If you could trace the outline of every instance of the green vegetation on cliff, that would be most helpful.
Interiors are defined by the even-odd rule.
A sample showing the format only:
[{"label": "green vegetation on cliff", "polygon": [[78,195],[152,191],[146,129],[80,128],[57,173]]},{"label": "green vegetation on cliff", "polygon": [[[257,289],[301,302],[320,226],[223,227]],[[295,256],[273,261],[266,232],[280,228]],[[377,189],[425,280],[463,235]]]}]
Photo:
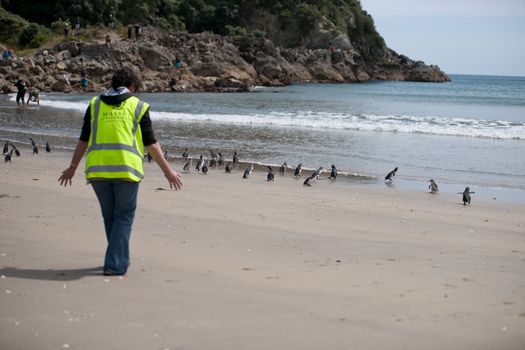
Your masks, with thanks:
[{"label": "green vegetation on cliff", "polygon": [[[245,35],[249,33],[259,36],[265,35],[282,46],[289,47],[302,46],[307,35],[319,24],[328,24],[329,30],[335,34],[339,32],[348,35],[352,44],[368,56],[385,49],[384,39],[377,33],[371,16],[363,10],[359,0],[169,0],[55,0],[23,1],[1,0],[2,6],[8,11],[22,17],[26,20],[48,27],[60,20],[67,20],[74,25],[77,17],[81,19],[81,25],[107,25],[110,14],[114,17],[117,23],[124,25],[131,23],[153,24],[164,29],[194,33],[206,31],[224,35]],[[26,45],[42,39],[46,31],[34,24],[30,24],[19,17],[11,16],[21,20],[13,20],[8,30],[2,25],[0,41],[13,42],[13,36],[17,36],[18,43]],[[22,41],[19,37],[22,30],[29,31]],[[2,9],[2,18],[7,17]],[[271,26],[272,33],[268,33]]]}]

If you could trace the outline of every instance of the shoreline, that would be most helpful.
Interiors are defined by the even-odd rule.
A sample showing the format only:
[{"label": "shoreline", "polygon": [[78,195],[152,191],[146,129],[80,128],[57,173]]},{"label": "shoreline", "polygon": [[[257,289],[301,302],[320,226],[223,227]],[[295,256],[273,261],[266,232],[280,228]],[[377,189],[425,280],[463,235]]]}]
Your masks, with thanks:
[{"label": "shoreline", "polygon": [[[465,186],[469,186],[476,194],[471,197],[473,201],[481,200],[485,201],[512,204],[525,204],[525,190],[513,188],[499,187],[492,187],[480,185],[463,184],[444,182],[438,182],[439,188],[439,193],[434,195],[444,194],[454,197],[461,203],[461,193]],[[415,193],[431,195],[428,189],[428,181],[421,179],[409,179],[401,177],[396,177],[391,183],[385,182],[382,178],[371,175],[343,172],[338,175],[338,182],[351,186],[367,187],[376,189],[387,188]],[[240,161],[236,169],[241,175],[245,168],[252,164],[254,165],[254,171],[263,175],[260,179],[265,180],[268,166],[272,167],[277,181],[283,177],[279,175],[279,165],[275,164],[256,162]],[[170,155],[168,160],[175,170],[184,174],[182,168],[186,162],[183,158]],[[316,169],[310,168],[303,168],[303,174],[300,178],[294,179],[300,185]],[[19,148],[26,149],[25,153],[30,154],[29,142],[25,143],[13,140],[3,139],[3,141],[11,141],[19,145]],[[331,170],[326,168],[321,173],[321,177],[318,181],[332,183],[328,178]],[[64,153],[72,153],[74,147],[70,148],[54,148],[54,151]],[[285,177],[289,177],[294,178],[293,173],[295,167],[289,165]],[[210,172],[224,173],[224,167],[210,167]],[[199,157],[189,157],[193,159],[193,166],[195,166]],[[44,145],[40,145],[42,149]]]}]

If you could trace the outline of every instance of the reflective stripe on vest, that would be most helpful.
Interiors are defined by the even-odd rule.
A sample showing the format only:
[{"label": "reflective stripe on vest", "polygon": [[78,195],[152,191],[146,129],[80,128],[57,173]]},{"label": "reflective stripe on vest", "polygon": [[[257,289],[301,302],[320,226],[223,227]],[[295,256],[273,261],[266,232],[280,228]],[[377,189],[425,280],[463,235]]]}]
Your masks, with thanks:
[{"label": "reflective stripe on vest", "polygon": [[[90,102],[92,109],[92,129],[87,151],[86,170],[86,176],[88,180],[99,178],[112,178],[125,179],[138,182],[143,178],[143,155],[141,151],[143,148],[141,135],[136,133],[139,129],[139,124],[142,117],[150,105],[133,96],[123,102],[119,108],[129,111],[121,111],[127,114],[129,119],[124,119],[123,122],[128,124],[117,124],[114,135],[111,133],[112,129],[106,129],[105,124],[100,126],[101,102],[100,97],[96,97]],[[131,133],[130,138],[122,139],[122,132],[127,129],[126,136],[129,131],[131,125]],[[133,120],[131,120],[129,112],[136,102],[133,113]],[[103,132],[100,136],[103,140],[99,140],[100,127],[104,127]],[[104,107],[104,112],[107,112],[106,108],[112,108],[112,106]],[[137,137],[141,141],[140,145],[138,145]],[[108,144],[103,141],[110,141]]]}]

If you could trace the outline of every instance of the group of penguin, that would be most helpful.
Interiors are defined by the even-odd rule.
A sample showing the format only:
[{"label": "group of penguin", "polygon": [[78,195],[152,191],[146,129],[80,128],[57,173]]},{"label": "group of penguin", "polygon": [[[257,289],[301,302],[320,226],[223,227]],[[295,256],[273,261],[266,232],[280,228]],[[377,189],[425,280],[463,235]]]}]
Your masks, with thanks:
[{"label": "group of penguin", "polygon": [[[234,152],[232,160],[225,165],[225,161],[221,152],[216,152],[210,149],[211,161],[205,160],[202,153],[194,169],[201,172],[206,175],[210,167],[225,166],[225,173],[231,173],[233,167],[237,165],[239,161],[237,151]],[[6,141],[3,147],[3,152],[5,163],[11,162],[14,153],[19,158],[20,152],[13,143]],[[309,187],[313,181],[318,180],[324,168],[319,166],[303,183],[303,185]],[[188,149],[187,147],[181,157],[187,161],[183,167],[183,172],[189,173],[192,166],[193,159],[189,158]],[[471,191],[467,186],[464,191],[457,194],[462,194],[463,204],[466,205],[471,203],[471,194],[476,193]],[[397,166],[385,176],[385,181],[392,182],[399,168]],[[435,194],[439,191],[437,183],[431,178],[429,187],[430,193]],[[335,181],[337,177],[338,171],[335,165],[331,165],[331,170],[329,180]],[[243,179],[248,179],[254,168],[253,164],[250,164],[250,167],[246,168],[243,174]],[[274,175],[272,166],[267,166],[268,170],[267,177],[268,182],[274,181]],[[294,177],[300,177],[302,170],[302,163],[299,163],[294,171]],[[288,168],[287,162],[284,162],[279,169],[280,175],[284,176]],[[32,138],[30,138],[33,154],[38,154],[38,147]],[[46,152],[51,152],[51,147],[47,141],[45,147]],[[145,156],[149,162],[153,159],[149,153]],[[164,157],[168,160],[168,151],[164,151]]]},{"label": "group of penguin", "polygon": [[[476,193],[472,191],[471,192],[469,187],[467,186],[463,192],[458,192],[458,194],[462,194],[462,196],[463,204],[466,205],[471,203],[471,194]],[[437,183],[432,179],[429,180],[430,183],[428,188],[430,189],[430,193],[435,194],[439,191]],[[388,173],[385,177],[385,181],[392,181],[398,170],[398,167],[395,167],[395,169]]]},{"label": "group of penguin", "polygon": [[[239,161],[237,152],[235,150],[231,161],[226,164],[223,156],[221,152],[216,152],[210,148],[211,160],[209,161],[204,159],[204,155],[201,154],[194,169],[206,175],[210,167],[225,166],[225,173],[231,173],[232,169]],[[325,169],[319,166],[303,183],[304,186],[311,186],[312,182],[319,179],[321,172]],[[190,172],[193,164],[193,159],[189,158],[188,149],[187,147],[182,154],[182,158],[187,160],[182,170],[186,173]],[[464,191],[457,194],[462,194],[463,205],[471,204],[471,194],[476,192],[471,192],[469,187],[466,187]],[[439,192],[438,185],[432,178],[429,185],[430,193],[435,194]],[[331,165],[329,180],[335,181],[337,177],[338,171],[335,165]],[[394,177],[398,171],[398,167],[396,167],[385,176],[385,181],[392,182]],[[253,164],[244,170],[243,179],[248,179],[254,168]],[[274,181],[274,174],[272,166],[267,166],[268,170],[267,175],[267,181]],[[299,163],[294,170],[294,177],[300,177],[302,170],[302,163]],[[280,175],[284,176],[289,165],[285,161],[279,168]],[[167,150],[164,154],[166,160],[168,157]],[[151,160],[151,158],[148,153],[148,159]]]},{"label": "group of penguin", "polygon": [[[14,153],[16,157],[20,157],[20,152],[17,148],[12,142],[8,141],[6,141],[3,147],[3,151],[4,159],[5,163],[10,162],[11,164],[13,153]],[[38,147],[32,138],[30,138],[30,139],[32,146],[32,150],[33,154],[38,154]],[[51,148],[48,142],[46,142],[45,149],[47,153],[51,152]],[[11,147],[11,150],[9,150],[9,147]]]}]

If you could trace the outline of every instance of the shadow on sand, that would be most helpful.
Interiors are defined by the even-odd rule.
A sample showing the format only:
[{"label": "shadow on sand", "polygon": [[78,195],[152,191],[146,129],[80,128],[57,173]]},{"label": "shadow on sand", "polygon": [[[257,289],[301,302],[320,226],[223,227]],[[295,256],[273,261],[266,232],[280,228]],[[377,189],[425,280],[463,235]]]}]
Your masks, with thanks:
[{"label": "shadow on sand", "polygon": [[102,276],[103,270],[103,265],[98,267],[96,267],[77,269],[57,269],[59,270],[51,269],[21,269],[13,267],[5,267],[0,270],[0,274],[5,276],[8,278],[35,279],[34,280],[64,281],[71,281],[80,279],[87,276]]}]

